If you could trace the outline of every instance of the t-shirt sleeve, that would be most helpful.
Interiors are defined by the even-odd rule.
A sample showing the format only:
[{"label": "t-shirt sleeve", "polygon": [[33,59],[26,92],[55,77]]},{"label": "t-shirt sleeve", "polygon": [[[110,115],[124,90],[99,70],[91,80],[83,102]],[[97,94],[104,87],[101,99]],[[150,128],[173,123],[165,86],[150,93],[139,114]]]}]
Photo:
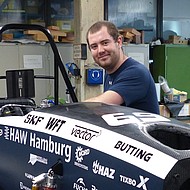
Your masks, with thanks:
[{"label": "t-shirt sleeve", "polygon": [[134,67],[136,68],[131,67],[130,69],[126,70],[120,74],[114,82],[114,84],[108,89],[114,91],[121,95],[126,105],[127,106],[131,104],[133,104],[133,102],[139,101],[139,100],[144,98],[145,97],[148,90],[150,81],[149,77],[150,77],[148,73],[149,71],[145,69],[142,69],[142,67]]}]

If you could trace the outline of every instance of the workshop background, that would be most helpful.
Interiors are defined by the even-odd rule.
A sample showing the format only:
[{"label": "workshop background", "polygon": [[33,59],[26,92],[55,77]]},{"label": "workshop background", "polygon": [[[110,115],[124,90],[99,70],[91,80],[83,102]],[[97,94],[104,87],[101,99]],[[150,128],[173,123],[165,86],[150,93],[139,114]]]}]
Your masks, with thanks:
[{"label": "workshop background", "polygon": [[[104,71],[94,62],[86,45],[85,36],[87,30],[91,24],[98,20],[109,20],[116,24],[123,36],[124,41],[123,50],[130,56],[138,60],[148,68],[154,77],[155,83],[159,84],[158,77],[163,76],[171,90],[169,94],[165,93],[158,84],[158,98],[161,105],[161,114],[167,117],[176,116],[190,116],[190,108],[188,100],[190,97],[190,89],[188,81],[190,81],[189,68],[190,70],[190,50],[189,46],[190,32],[190,14],[189,10],[190,4],[189,0],[150,0],[85,0],[0,0],[0,26],[7,24],[13,23],[36,24],[41,25],[49,29],[60,52],[62,59],[79,101],[81,101],[101,93],[103,89],[103,79]],[[34,75],[45,75],[52,76],[54,72],[53,62],[54,56],[46,37],[39,32],[33,31],[11,30],[4,33],[0,45],[0,76],[4,76],[8,70],[29,69],[34,69]],[[54,83],[52,79],[35,79],[35,95],[34,99],[38,105],[46,98],[53,98]],[[182,104],[182,109],[176,114],[172,114],[167,106],[162,102],[164,97],[169,101],[178,104]],[[61,98],[60,102],[69,102],[70,100],[68,92],[61,76],[59,86],[61,90],[59,95]],[[7,97],[7,88],[5,79],[1,77],[0,84],[1,89],[0,94],[1,98]]]}]

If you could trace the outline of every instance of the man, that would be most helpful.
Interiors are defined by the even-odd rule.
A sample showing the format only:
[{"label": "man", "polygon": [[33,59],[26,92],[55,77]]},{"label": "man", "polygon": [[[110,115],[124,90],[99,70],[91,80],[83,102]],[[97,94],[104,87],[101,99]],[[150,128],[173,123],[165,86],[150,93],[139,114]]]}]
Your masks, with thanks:
[{"label": "man", "polygon": [[125,55],[122,48],[122,37],[119,33],[117,28],[113,23],[106,21],[98,21],[90,27],[87,33],[86,38],[87,42],[93,58],[96,63],[100,66],[105,69],[104,93],[96,97],[85,100],[88,102],[101,102],[111,104],[123,105],[134,108],[139,109],[153,113],[159,114],[159,107],[156,92],[154,81],[148,69],[144,65]]}]

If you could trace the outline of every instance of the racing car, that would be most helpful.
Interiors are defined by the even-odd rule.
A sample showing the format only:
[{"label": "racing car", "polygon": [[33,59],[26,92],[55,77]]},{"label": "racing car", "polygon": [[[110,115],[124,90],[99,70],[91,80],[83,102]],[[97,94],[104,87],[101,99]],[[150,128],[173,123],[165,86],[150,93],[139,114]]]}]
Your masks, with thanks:
[{"label": "racing car", "polygon": [[57,57],[57,64],[65,80],[73,101],[74,102],[61,105],[57,102],[58,97],[55,93],[55,105],[44,107],[38,107],[30,98],[7,98],[0,100],[0,190],[111,190],[188,190],[190,187],[190,131],[189,125],[171,118],[167,118],[140,110],[116,105],[110,105],[102,103],[78,102],[77,98],[69,81],[55,44],[47,30],[40,26],[32,25],[9,24],[0,29],[0,34],[9,28],[18,29],[22,28],[26,29],[31,28],[43,31],[48,37],[54,52]]}]

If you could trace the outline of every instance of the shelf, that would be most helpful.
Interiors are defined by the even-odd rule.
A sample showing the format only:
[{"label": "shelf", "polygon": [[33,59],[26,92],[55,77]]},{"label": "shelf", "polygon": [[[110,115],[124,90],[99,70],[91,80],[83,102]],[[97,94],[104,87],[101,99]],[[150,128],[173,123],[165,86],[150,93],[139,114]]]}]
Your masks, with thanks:
[{"label": "shelf", "polygon": [[[73,13],[73,0],[53,0],[49,1],[45,0],[33,0],[29,1],[27,0],[23,0],[15,1],[17,0],[2,1],[0,0],[0,2],[4,2],[2,7],[2,3],[0,3],[0,25],[2,25],[12,23],[34,24],[38,24],[47,27],[52,25],[59,26],[61,30],[65,30],[65,27],[69,28],[73,31],[73,26],[72,22],[74,18]],[[71,24],[66,22],[71,21]]]},{"label": "shelf", "polygon": [[25,10],[21,10],[11,9],[6,9],[8,10],[5,9],[1,11],[3,12],[1,13],[25,13],[26,11]]}]

